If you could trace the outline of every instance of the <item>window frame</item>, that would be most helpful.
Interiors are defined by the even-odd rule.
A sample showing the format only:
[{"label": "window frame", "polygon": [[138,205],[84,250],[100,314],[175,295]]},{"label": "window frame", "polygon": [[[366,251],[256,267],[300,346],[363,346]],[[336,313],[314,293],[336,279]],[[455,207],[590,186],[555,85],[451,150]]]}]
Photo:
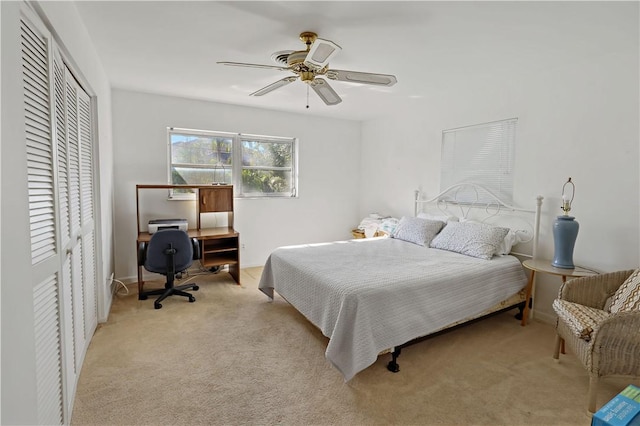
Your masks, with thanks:
[{"label": "window frame", "polygon": [[[239,198],[298,198],[298,139],[293,137],[285,137],[203,130],[172,127],[167,127],[167,182],[172,185],[172,170],[175,164],[182,164],[173,162],[171,140],[173,134],[226,138],[230,138],[232,142],[231,183],[234,187],[234,197]],[[263,143],[289,144],[291,148],[291,167],[263,166],[243,166],[243,141],[249,141]],[[259,170],[288,171],[291,173],[290,192],[248,192],[243,188],[242,174],[243,170]],[[178,193],[170,190],[169,198],[179,200],[195,200],[195,193]],[[215,170],[215,166],[198,168]]]}]

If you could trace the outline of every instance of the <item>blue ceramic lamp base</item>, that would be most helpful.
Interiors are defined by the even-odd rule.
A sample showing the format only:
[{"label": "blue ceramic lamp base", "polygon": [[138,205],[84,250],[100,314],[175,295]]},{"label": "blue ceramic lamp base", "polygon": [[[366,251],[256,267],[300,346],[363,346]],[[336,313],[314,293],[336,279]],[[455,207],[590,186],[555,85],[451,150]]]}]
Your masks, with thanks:
[{"label": "blue ceramic lamp base", "polygon": [[554,249],[554,257],[551,265],[558,268],[571,269],[575,268],[573,261],[573,253],[579,228],[579,224],[573,216],[558,216],[553,225]]}]

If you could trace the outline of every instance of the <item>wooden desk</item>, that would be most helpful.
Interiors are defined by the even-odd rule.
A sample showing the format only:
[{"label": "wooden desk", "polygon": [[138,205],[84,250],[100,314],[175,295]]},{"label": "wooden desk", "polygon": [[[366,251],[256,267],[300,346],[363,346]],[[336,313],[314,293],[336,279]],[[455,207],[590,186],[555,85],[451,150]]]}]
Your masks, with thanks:
[{"label": "wooden desk", "polygon": [[[193,185],[141,184],[136,186],[136,210],[138,235],[136,241],[136,254],[140,243],[150,241],[152,235],[147,232],[141,232],[140,216],[140,199],[139,194],[141,190],[156,189],[191,189],[196,191],[196,228],[187,230],[189,237],[199,240],[201,256],[200,263],[207,268],[225,265],[229,265],[229,273],[240,286],[240,253],[239,234],[233,227],[233,185]],[[227,213],[229,225],[225,227],[201,228],[201,214],[207,213]],[[138,287],[139,295],[143,290],[144,281],[142,277],[143,267],[138,265]]]},{"label": "wooden desk", "polygon": [[577,266],[573,269],[559,268],[552,266],[552,261],[549,259],[528,259],[523,262],[523,266],[531,271],[528,283],[526,289],[526,298],[521,325],[525,327],[529,312],[529,307],[531,300],[532,291],[536,272],[544,273],[561,276],[563,284],[567,279],[567,277],[574,278],[593,275],[597,275],[597,272],[583,267]]},{"label": "wooden desk", "polygon": [[[201,257],[200,262],[205,267],[229,265],[229,272],[239,286],[240,284],[239,233],[230,227],[218,227],[214,228],[192,229],[187,231],[189,237],[198,239],[200,245]],[[152,235],[147,232],[140,232],[136,242],[136,253],[140,243],[150,241]],[[139,295],[143,290],[144,281],[142,277],[143,271],[143,267],[138,265],[138,287]]]}]

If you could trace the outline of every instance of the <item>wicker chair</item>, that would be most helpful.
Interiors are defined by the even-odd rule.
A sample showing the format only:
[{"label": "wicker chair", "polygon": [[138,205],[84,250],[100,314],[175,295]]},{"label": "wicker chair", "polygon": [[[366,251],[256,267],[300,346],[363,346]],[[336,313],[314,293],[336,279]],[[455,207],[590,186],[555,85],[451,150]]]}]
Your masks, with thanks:
[{"label": "wicker chair", "polygon": [[[565,343],[582,363],[589,373],[590,378],[588,394],[588,411],[592,413],[596,411],[596,401],[598,382],[601,377],[615,375],[640,376],[640,311],[610,314],[602,313],[606,317],[595,324],[592,328],[589,340],[579,336],[564,317],[559,314],[556,328],[557,332],[554,359],[559,359],[560,348],[564,354]],[[635,270],[626,270],[569,280],[563,284],[559,291],[558,299],[574,303],[606,312],[606,302]],[[553,305],[556,308],[557,299]]]}]

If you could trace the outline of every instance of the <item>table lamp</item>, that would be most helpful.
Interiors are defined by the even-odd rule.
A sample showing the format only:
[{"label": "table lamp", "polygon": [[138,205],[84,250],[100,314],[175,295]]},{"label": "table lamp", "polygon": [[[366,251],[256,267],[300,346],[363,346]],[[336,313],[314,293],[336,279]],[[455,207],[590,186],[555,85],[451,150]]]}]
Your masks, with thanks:
[{"label": "table lamp", "polygon": [[559,268],[572,269],[576,268],[573,262],[573,252],[579,228],[579,224],[573,216],[569,216],[569,214],[575,193],[575,186],[570,176],[562,188],[562,208],[564,215],[557,217],[553,225],[554,249],[554,254],[552,266]]}]

